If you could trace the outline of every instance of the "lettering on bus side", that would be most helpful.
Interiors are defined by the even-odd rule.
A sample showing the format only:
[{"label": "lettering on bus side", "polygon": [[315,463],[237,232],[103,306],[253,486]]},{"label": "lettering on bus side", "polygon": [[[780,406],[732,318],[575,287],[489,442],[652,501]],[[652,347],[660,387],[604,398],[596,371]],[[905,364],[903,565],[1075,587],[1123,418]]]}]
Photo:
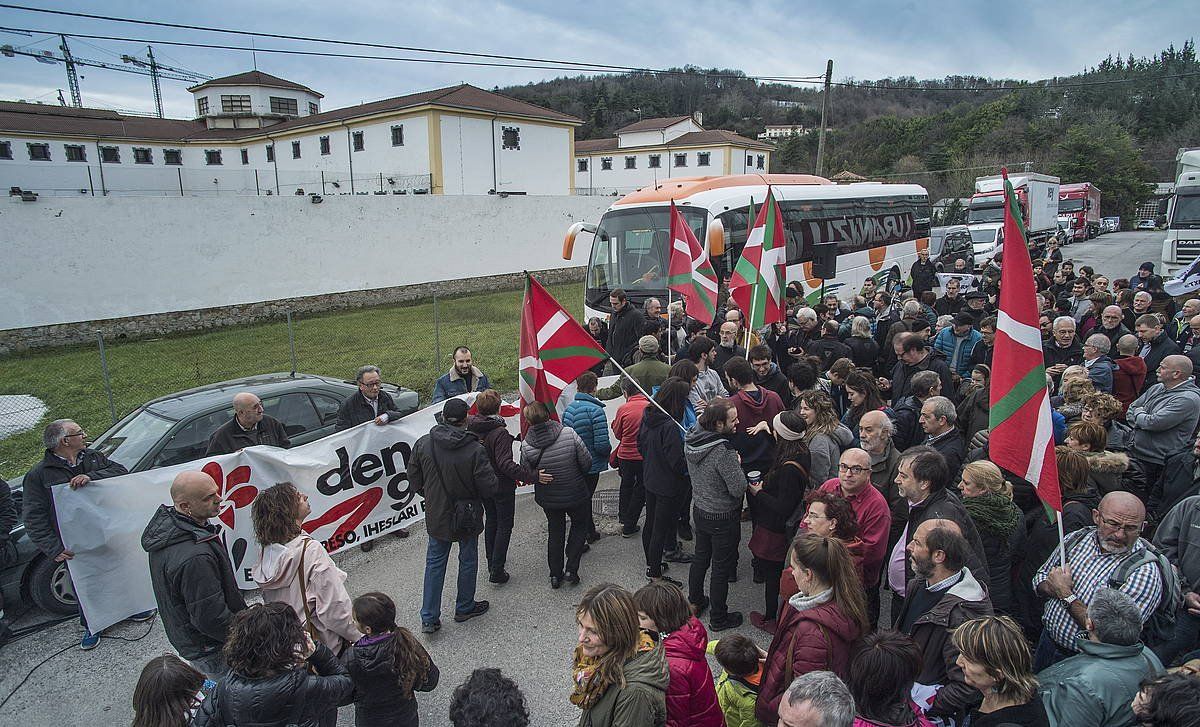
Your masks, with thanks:
[{"label": "lettering on bus side", "polygon": [[839,242],[839,253],[851,252],[878,246],[898,243],[913,239],[916,225],[911,213],[895,213],[823,220],[807,220],[798,227],[805,246],[821,243]]}]

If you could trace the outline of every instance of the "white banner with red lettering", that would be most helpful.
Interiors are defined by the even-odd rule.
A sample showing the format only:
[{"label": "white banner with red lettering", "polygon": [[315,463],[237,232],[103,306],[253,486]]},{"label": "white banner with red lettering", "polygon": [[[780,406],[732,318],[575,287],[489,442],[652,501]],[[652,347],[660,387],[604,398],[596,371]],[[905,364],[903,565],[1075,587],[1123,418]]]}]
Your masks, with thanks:
[{"label": "white banner with red lettering", "polygon": [[[250,574],[261,550],[254,537],[249,507],[258,492],[278,482],[289,481],[308,496],[312,514],[302,528],[332,552],[372,540],[396,529],[424,519],[424,499],[409,490],[407,464],[413,444],[436,424],[435,416],[444,407],[440,402],[387,425],[368,423],[289,450],[256,446],[239,452],[93,482],[75,491],[63,484],[52,489],[64,546],[76,554],[68,564],[74,588],[91,630],[97,632],[134,614],[156,607],[148,569],[148,556],[141,546],[141,533],[160,504],[171,504],[169,488],[176,473],[199,468],[211,474],[222,492],[222,510],[212,522],[220,525],[237,581],[244,590],[257,588]],[[519,431],[518,416],[507,418],[508,430],[515,434]],[[623,399],[606,402],[609,420]],[[532,486],[518,488],[518,493],[532,492]],[[473,402],[474,393],[459,398]],[[519,462],[518,444],[514,445],[514,455]]]}]

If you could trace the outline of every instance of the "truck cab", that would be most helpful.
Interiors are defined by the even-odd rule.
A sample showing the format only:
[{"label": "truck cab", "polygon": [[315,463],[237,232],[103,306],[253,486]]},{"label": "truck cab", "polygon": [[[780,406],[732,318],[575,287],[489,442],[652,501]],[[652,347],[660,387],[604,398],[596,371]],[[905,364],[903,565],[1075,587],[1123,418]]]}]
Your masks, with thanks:
[{"label": "truck cab", "polygon": [[1162,248],[1162,267],[1166,276],[1173,276],[1188,266],[1200,256],[1200,148],[1190,149],[1180,149],[1177,158],[1177,175],[1174,191],[1168,203],[1166,233]]}]

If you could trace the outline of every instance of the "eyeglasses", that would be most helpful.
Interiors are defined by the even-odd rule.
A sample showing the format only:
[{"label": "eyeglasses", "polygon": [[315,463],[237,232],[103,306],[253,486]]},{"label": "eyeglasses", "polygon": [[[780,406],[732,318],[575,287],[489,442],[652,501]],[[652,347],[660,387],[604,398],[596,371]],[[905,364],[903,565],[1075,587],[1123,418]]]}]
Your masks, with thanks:
[{"label": "eyeglasses", "polygon": [[381,386],[381,382],[378,381],[374,382],[369,382],[371,383],[363,382],[359,382],[359,385],[366,388],[378,388]]},{"label": "eyeglasses", "polygon": [[869,467],[856,466],[849,466],[839,463],[839,472],[845,472],[856,476],[868,471],[869,471]]},{"label": "eyeglasses", "polygon": [[75,433],[64,435],[63,439],[68,439],[74,437],[81,437],[86,436],[86,432],[82,430]]},{"label": "eyeglasses", "polygon": [[1110,530],[1118,530],[1128,534],[1133,535],[1141,533],[1145,526],[1145,522],[1127,525],[1102,517],[1100,520],[1101,524]]}]

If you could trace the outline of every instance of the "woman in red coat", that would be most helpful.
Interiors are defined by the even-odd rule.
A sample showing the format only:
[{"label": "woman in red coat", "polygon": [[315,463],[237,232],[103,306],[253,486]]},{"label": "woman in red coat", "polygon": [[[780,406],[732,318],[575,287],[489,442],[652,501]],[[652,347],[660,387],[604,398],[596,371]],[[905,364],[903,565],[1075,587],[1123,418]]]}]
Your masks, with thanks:
[{"label": "woman in red coat", "polygon": [[848,674],[849,659],[853,645],[861,635],[869,631],[863,586],[855,570],[850,553],[840,539],[808,533],[797,537],[790,550],[790,562],[798,591],[783,608],[776,633],[769,648],[755,709],[757,718],[767,725],[776,725],[779,700],[796,676],[819,670],[832,671],[844,680]]},{"label": "woman in red coat", "polygon": [[659,637],[665,649],[670,675],[666,697],[667,711],[667,727],[725,727],[724,715],[718,701],[713,677],[706,654],[708,635],[702,623],[691,614],[688,601],[679,587],[668,581],[655,580],[634,593],[634,600],[638,611],[639,627]]}]

